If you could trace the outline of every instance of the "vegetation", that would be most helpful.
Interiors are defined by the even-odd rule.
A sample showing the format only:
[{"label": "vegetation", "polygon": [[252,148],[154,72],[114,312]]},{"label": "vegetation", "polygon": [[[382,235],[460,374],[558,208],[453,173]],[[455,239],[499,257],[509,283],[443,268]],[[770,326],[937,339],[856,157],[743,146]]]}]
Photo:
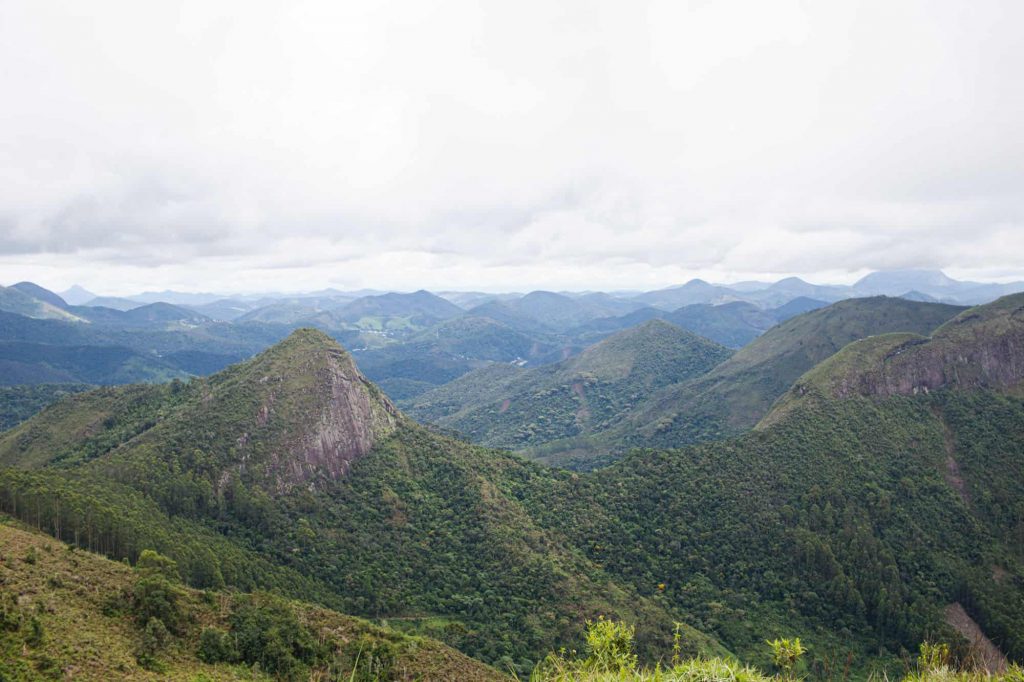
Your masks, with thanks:
[{"label": "vegetation", "polygon": [[[792,640],[778,639],[768,643],[780,672],[777,676],[769,676],[756,669],[731,660],[716,658],[681,659],[674,655],[670,664],[639,668],[630,653],[633,644],[629,625],[603,620],[588,622],[586,638],[589,645],[586,657],[576,657],[574,652],[550,654],[530,677],[531,682],[768,682],[772,680],[802,679],[796,672],[798,663],[804,652],[798,638]],[[993,674],[988,671],[953,665],[947,645],[923,643],[916,665],[902,677],[903,682],[942,682],[947,680],[969,682],[1017,682],[1024,679],[1024,669],[1014,666],[1002,672]]]},{"label": "vegetation", "polygon": [[[498,680],[505,676],[430,639],[405,635],[317,607],[267,594],[243,594],[196,590],[173,584],[173,563],[149,551],[134,568],[69,547],[0,516],[0,679],[15,681],[43,680],[72,675],[75,679],[284,680],[331,679],[413,680],[422,679]],[[168,612],[145,616],[154,593],[141,587],[155,578],[168,581],[174,592],[175,627],[166,626],[160,616]],[[21,559],[32,550],[37,558],[35,565]]]},{"label": "vegetation", "polygon": [[26,420],[49,405],[57,401],[64,396],[88,390],[93,387],[82,384],[42,384],[36,385],[0,386],[0,432],[7,430]]},{"label": "vegetation", "polygon": [[[901,673],[921,641],[948,641],[957,661],[966,647],[964,619],[979,629],[1012,661],[1024,659],[1024,480],[1024,401],[1013,386],[966,383],[915,395],[819,394],[744,437],[674,450],[639,449],[612,466],[587,474],[550,470],[512,455],[442,437],[405,420],[354,368],[345,353],[320,333],[303,330],[261,356],[210,378],[177,385],[107,389],[71,397],[0,437],[0,508],[54,535],[136,563],[149,548],[175,561],[177,574],[192,586],[272,590],[382,621],[411,633],[434,635],[474,656],[526,677],[548,650],[586,650],[575,625],[599,616],[636,625],[634,650],[614,646],[606,667],[637,657],[637,665],[653,667],[675,641],[678,659],[731,657],[768,671],[773,661],[765,640],[777,640],[794,662],[793,635],[810,644],[796,668],[816,677]],[[1019,309],[1002,303],[961,318],[956,327],[962,357],[976,357],[970,319],[984,325],[986,341],[1017,338]],[[245,624],[226,615],[206,634],[203,657],[247,660],[235,636]],[[148,628],[154,617],[169,632],[171,645],[154,623],[144,649],[158,661],[169,660],[175,636],[174,619],[148,609],[129,616],[135,629]],[[611,345],[581,361],[613,378],[634,374],[640,362]],[[324,659],[301,635],[273,643],[287,666],[316,668]],[[387,646],[348,652],[378,670],[394,658]],[[629,632],[608,624],[595,630],[595,641],[622,641]],[[159,579],[156,605],[179,602]],[[198,652],[202,629],[190,635]],[[948,617],[953,604],[964,617]]]},{"label": "vegetation", "polygon": [[522,449],[554,440],[582,436],[605,428],[640,403],[652,391],[705,373],[731,354],[726,348],[661,321],[654,320],[629,330],[621,332],[584,351],[581,355],[559,363],[516,373],[487,368],[467,375],[449,385],[423,395],[411,404],[410,413],[414,416],[466,434],[472,440],[489,446]]}]

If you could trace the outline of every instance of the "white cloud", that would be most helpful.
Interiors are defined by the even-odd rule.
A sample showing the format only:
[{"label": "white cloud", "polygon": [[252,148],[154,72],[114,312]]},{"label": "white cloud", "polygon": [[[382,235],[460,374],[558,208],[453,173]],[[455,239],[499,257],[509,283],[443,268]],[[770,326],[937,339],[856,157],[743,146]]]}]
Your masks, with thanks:
[{"label": "white cloud", "polygon": [[39,3],[23,0],[0,4],[0,231],[0,271],[4,283],[28,277],[59,288],[77,280],[109,293],[164,287],[234,290],[377,286],[391,288],[639,288],[668,285],[697,275],[716,280],[794,274],[847,280],[870,268],[917,266],[1002,278],[1024,275],[1024,166],[1024,90],[1016,87],[1024,46],[1018,37],[1024,6],[1014,0],[823,3],[776,2],[362,3],[294,2]]}]

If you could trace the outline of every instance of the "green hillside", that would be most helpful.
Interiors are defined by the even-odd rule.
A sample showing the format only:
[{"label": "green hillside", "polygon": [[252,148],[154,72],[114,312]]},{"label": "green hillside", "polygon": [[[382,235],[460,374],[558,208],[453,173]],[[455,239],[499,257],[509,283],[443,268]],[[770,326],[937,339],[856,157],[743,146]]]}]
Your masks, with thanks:
[{"label": "green hillside", "polygon": [[10,429],[66,395],[81,392],[92,387],[82,384],[43,384],[23,386],[0,386],[0,432]]},{"label": "green hillside", "polygon": [[728,349],[660,320],[653,320],[617,334],[587,349],[580,355],[557,364],[520,371],[486,368],[466,375],[448,385],[422,395],[407,406],[411,415],[464,433],[475,442],[494,447],[520,449],[559,439],[583,436],[602,430],[647,398],[652,391],[705,373],[731,355]]},{"label": "green hillside", "polygon": [[[387,399],[355,370],[350,357],[322,333],[304,329],[254,359],[206,379],[160,386],[112,388],[73,396],[0,437],[0,477],[0,506],[14,514],[37,508],[62,537],[119,558],[134,559],[142,549],[153,548],[176,559],[192,585],[276,589],[360,615],[390,620],[414,631],[437,636],[486,661],[512,663],[527,672],[540,655],[578,637],[578,624],[603,612],[643,622],[640,643],[648,648],[670,636],[673,619],[656,603],[619,586],[557,531],[538,526],[523,499],[526,490],[544,491],[555,482],[551,473],[517,458],[434,436],[398,414]],[[713,642],[694,633],[691,650],[719,650]]]},{"label": "green hillside", "polygon": [[179,585],[172,566],[160,565],[160,570],[169,570],[170,579],[141,563],[136,569],[66,545],[0,517],[0,679],[14,681],[65,678],[89,680],[300,680],[304,679],[471,680],[501,680],[507,677],[431,639],[409,636],[306,603],[285,600],[268,595],[195,590]]},{"label": "green hillside", "polygon": [[869,336],[894,332],[906,332],[926,335],[962,311],[961,307],[884,297],[842,301],[795,317],[771,329],[710,371],[694,379],[672,384],[654,392],[603,431],[585,438],[548,442],[530,453],[549,462],[587,467],[613,459],[630,448],[644,446],[669,447],[720,439],[741,434],[753,427],[769,410],[774,402],[803,374],[851,342]]},{"label": "green hillside", "polygon": [[[805,391],[756,430],[738,438],[672,450],[642,449],[594,473],[551,470],[517,457],[439,436],[408,421],[356,371],[349,356],[321,333],[305,330],[245,364],[188,384],[104,389],[64,399],[0,438],[0,508],[64,539],[132,562],[148,547],[174,558],[188,583],[204,587],[268,588],[444,641],[477,658],[525,674],[552,649],[584,649],[579,623],[599,615],[636,624],[639,658],[651,665],[671,647],[675,621],[682,624],[681,654],[736,655],[744,662],[771,669],[766,639],[798,636],[808,643],[807,673],[817,679],[901,674],[923,640],[949,642],[958,661],[971,657],[973,636],[1017,663],[1024,658],[1024,410],[1020,379],[1024,299],[1009,298],[965,312],[903,354],[876,353],[877,339],[850,363],[843,352],[805,376],[832,390]],[[642,363],[636,339],[625,338],[578,358],[575,367],[611,382],[638,373],[653,382],[663,368]],[[909,376],[922,379],[929,390],[888,391]],[[881,382],[847,382],[852,365]],[[682,332],[657,324],[643,332],[646,338]],[[872,391],[833,390],[846,385],[875,387]]]}]

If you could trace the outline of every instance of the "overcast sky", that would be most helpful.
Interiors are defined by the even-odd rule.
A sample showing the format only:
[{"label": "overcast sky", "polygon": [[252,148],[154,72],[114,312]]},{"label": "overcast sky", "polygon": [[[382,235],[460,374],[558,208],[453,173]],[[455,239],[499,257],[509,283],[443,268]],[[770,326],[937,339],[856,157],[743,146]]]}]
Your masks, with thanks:
[{"label": "overcast sky", "polygon": [[719,282],[800,274],[812,280],[847,282],[872,269],[935,267],[966,279],[1024,279],[1024,3],[1019,0],[831,2],[635,2],[228,2],[0,0],[0,284],[30,279],[59,290],[77,281],[102,294],[170,288],[220,292],[373,287],[391,289],[643,289],[678,284],[696,275]]}]

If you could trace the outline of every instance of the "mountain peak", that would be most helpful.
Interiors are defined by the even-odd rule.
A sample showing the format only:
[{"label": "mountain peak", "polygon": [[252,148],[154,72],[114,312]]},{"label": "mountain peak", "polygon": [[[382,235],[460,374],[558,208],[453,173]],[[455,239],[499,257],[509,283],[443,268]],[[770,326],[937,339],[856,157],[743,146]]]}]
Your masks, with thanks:
[{"label": "mountain peak", "polygon": [[802,376],[780,400],[763,423],[773,423],[806,396],[831,398],[907,396],[947,388],[967,390],[1012,388],[1024,382],[1024,293],[1002,297],[992,303],[967,309],[941,326],[929,337],[906,333],[896,333],[873,336],[853,342]]}]

